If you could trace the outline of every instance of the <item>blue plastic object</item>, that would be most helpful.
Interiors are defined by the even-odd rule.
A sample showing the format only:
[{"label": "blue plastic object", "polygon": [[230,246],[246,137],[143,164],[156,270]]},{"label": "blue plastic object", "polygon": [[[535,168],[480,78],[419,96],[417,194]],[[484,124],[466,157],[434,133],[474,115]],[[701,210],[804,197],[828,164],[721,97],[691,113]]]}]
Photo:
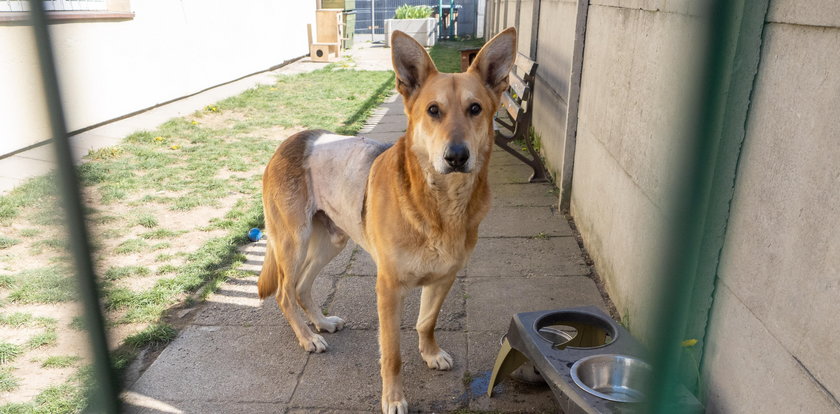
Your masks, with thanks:
[{"label": "blue plastic object", "polygon": [[248,233],[248,237],[253,243],[262,239],[264,235],[262,231],[258,228],[252,228]]}]

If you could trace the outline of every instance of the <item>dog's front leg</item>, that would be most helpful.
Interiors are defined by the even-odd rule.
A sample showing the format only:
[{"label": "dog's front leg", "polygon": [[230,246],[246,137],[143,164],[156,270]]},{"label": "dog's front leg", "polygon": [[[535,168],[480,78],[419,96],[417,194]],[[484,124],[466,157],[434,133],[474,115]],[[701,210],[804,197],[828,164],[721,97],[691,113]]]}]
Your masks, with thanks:
[{"label": "dog's front leg", "polygon": [[395,276],[379,270],[376,287],[379,321],[380,367],[382,382],[382,394],[381,405],[383,414],[408,414],[407,402],[404,395],[401,374],[400,337],[400,317],[402,309],[402,290]]},{"label": "dog's front leg", "polygon": [[419,338],[419,349],[422,357],[427,364],[429,368],[439,370],[449,370],[454,366],[452,357],[437,344],[434,332],[439,313],[443,303],[455,279],[455,273],[433,284],[424,286],[422,290],[420,309],[416,326]]}]

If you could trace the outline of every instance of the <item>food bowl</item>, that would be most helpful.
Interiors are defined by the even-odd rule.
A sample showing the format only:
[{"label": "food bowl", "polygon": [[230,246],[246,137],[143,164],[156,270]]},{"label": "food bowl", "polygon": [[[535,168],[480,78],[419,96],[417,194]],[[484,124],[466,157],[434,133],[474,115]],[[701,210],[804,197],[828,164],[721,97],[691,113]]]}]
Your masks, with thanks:
[{"label": "food bowl", "polygon": [[652,370],[649,364],[638,358],[626,355],[612,354],[599,354],[582,358],[574,363],[571,369],[571,375],[575,384],[588,393],[607,400],[619,402],[641,402],[645,400],[645,391],[648,387]]},{"label": "food bowl", "polygon": [[535,321],[533,328],[543,340],[550,342],[553,348],[561,350],[567,347],[576,348],[596,348],[604,346],[614,341],[617,336],[617,332],[610,322],[603,318],[594,314],[572,310],[562,310],[543,315]]}]

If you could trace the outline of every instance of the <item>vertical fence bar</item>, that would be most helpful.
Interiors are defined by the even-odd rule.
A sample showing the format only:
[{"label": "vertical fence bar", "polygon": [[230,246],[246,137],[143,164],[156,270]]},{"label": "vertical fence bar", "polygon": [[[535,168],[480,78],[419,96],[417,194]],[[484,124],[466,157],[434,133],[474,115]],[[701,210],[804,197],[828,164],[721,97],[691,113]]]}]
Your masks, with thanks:
[{"label": "vertical fence bar", "polygon": [[[734,177],[735,162],[732,158],[733,147],[739,147],[744,134],[735,124],[742,124],[747,117],[748,98],[757,64],[761,28],[767,8],[767,0],[711,0],[705,36],[704,64],[698,77],[697,100],[684,106],[694,117],[687,122],[688,149],[685,162],[679,164],[682,171],[671,206],[673,219],[669,223],[659,280],[659,303],[655,307],[654,331],[650,342],[654,365],[649,413],[675,413],[677,388],[682,381],[680,373],[681,343],[699,310],[693,310],[698,292],[708,294],[708,286],[715,275],[707,276],[710,256],[703,252],[715,238],[722,244],[721,222],[725,223]],[[709,308],[705,307],[699,313],[707,313]]]},{"label": "vertical fence bar", "polygon": [[118,385],[111,367],[103,316],[101,312],[97,285],[93,268],[78,181],[72,158],[61,101],[57,76],[45,11],[41,0],[30,0],[30,14],[38,52],[42,79],[44,87],[58,164],[58,182],[65,212],[79,288],[79,293],[84,305],[90,344],[94,360],[94,372],[97,383],[95,391],[91,392],[89,406],[93,412],[119,413]]}]

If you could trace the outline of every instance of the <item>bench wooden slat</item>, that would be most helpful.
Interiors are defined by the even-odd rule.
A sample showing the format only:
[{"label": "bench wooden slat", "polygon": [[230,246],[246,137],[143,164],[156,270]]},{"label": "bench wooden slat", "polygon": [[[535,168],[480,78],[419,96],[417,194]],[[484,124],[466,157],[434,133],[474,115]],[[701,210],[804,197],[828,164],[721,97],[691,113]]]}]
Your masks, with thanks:
[{"label": "bench wooden slat", "polygon": [[527,86],[525,82],[518,75],[514,73],[510,73],[509,78],[510,87],[514,90],[520,100],[526,97]]},{"label": "bench wooden slat", "polygon": [[519,115],[520,111],[520,107],[507,92],[502,94],[501,103],[513,120],[516,120]]},{"label": "bench wooden slat", "polygon": [[526,56],[521,53],[517,53],[515,62],[515,66],[521,71],[523,77],[531,74],[532,70],[533,70],[536,63]]}]

